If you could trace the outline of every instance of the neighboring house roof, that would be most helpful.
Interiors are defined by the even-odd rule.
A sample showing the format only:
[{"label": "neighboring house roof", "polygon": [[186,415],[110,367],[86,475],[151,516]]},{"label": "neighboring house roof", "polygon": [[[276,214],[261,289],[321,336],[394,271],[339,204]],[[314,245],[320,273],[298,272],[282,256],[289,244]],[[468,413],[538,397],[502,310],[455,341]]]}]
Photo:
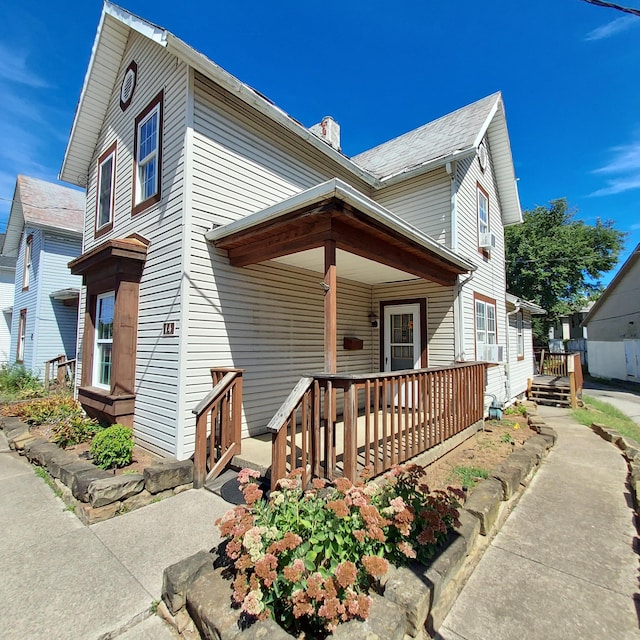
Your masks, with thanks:
[{"label": "neighboring house roof", "polygon": [[[0,255],[0,268],[13,269],[15,270],[16,264],[16,257]],[[0,234],[0,249],[4,244],[5,234]]]},{"label": "neighboring house roof", "polygon": [[23,228],[27,226],[54,230],[80,237],[82,236],[85,204],[85,193],[65,186],[26,176],[18,175],[1,253],[5,256],[16,258]]},{"label": "neighboring house roof", "polygon": [[598,299],[593,304],[580,326],[585,327],[592,320],[604,303],[634,266],[640,259],[640,242],[635,248]]},{"label": "neighboring house roof", "polygon": [[544,309],[535,303],[530,301],[525,300],[508,293],[507,292],[505,298],[507,303],[515,308],[519,307],[528,311],[533,315],[545,315],[548,313]]},{"label": "neighboring house roof", "polygon": [[109,2],[105,2],[60,174],[60,179],[83,187],[118,74],[129,35],[133,31],[140,33],[190,65],[257,111],[273,120],[339,164],[351,173],[376,188],[443,166],[450,161],[475,154],[485,135],[489,138],[504,224],[512,224],[522,221],[502,96],[497,93],[362,154],[349,159],[317,136],[262,95],[230,74],[166,30],[132,14]]}]

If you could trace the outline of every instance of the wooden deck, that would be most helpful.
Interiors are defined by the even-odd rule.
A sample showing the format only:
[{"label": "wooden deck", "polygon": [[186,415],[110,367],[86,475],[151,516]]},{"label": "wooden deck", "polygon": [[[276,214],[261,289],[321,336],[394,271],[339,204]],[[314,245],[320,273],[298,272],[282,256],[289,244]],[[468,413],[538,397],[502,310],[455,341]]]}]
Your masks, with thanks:
[{"label": "wooden deck", "polygon": [[555,406],[571,406],[571,388],[569,376],[539,375],[535,375],[530,383],[528,397],[536,403]]}]

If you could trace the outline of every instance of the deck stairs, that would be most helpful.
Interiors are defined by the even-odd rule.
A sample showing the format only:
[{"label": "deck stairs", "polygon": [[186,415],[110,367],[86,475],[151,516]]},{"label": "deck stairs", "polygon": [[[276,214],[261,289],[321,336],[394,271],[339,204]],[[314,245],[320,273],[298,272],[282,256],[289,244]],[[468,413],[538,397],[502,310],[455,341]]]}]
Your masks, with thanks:
[{"label": "deck stairs", "polygon": [[541,375],[536,375],[531,382],[528,394],[528,398],[539,404],[571,407],[571,391],[569,378],[561,376]]}]

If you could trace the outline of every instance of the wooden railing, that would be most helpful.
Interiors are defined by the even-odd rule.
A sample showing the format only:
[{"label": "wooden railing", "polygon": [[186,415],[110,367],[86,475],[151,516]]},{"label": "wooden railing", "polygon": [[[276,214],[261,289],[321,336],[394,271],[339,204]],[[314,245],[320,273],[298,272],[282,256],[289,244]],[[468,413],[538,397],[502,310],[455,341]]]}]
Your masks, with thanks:
[{"label": "wooden railing", "polygon": [[583,374],[580,353],[558,353],[546,351],[545,349],[534,349],[534,355],[539,375],[553,376],[560,378],[568,378],[571,392],[571,404],[572,408],[577,408],[580,401],[583,385]]},{"label": "wooden railing", "polygon": [[241,452],[241,427],[243,370],[228,368],[210,369],[214,387],[192,412],[196,415],[196,437],[194,457],[194,488],[201,488],[207,480],[217,476],[234,457]]},{"label": "wooden railing", "polygon": [[[272,434],[272,456],[271,479],[272,487],[291,470],[302,469],[303,487],[314,477],[332,478],[341,475],[355,481],[360,470],[368,467],[375,476],[429,449],[484,418],[485,363],[465,363],[448,367],[364,375],[317,374],[302,378],[267,427]],[[336,422],[333,417],[341,412],[342,422]]]},{"label": "wooden railing", "polygon": [[45,362],[44,386],[46,390],[49,390],[53,383],[60,385],[73,383],[75,372],[76,359],[67,360],[66,355],[62,354]]}]

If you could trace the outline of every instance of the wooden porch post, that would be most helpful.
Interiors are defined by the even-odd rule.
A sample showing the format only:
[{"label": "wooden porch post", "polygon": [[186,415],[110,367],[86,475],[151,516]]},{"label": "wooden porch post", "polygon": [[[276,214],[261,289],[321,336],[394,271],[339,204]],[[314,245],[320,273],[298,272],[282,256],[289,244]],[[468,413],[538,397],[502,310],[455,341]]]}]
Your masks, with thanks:
[{"label": "wooden porch post", "polygon": [[337,288],[336,265],[336,241],[331,239],[325,241],[324,250],[325,273],[324,282],[326,286],[324,301],[324,354],[325,372],[330,373],[337,373]]}]

